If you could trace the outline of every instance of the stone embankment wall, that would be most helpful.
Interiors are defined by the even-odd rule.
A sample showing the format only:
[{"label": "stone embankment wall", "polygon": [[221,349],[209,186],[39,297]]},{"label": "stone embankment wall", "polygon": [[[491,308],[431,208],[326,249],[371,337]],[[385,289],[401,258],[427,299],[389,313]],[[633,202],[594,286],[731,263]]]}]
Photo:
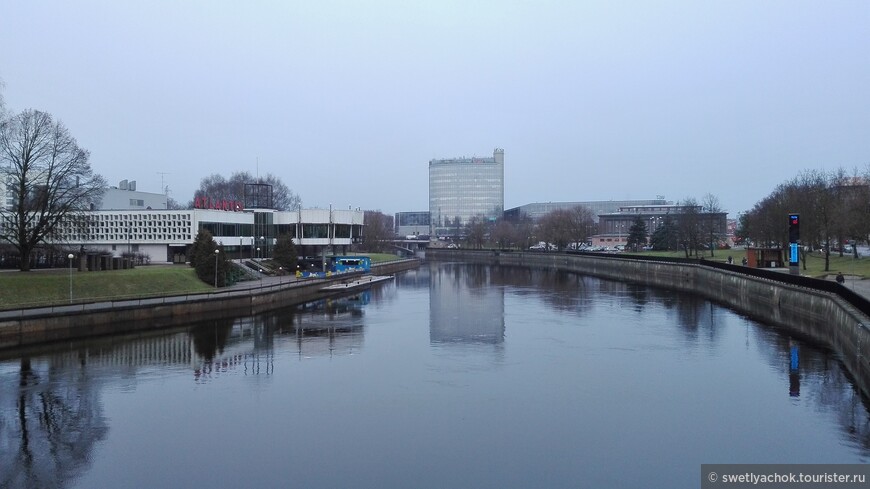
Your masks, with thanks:
[{"label": "stone embankment wall", "polygon": [[[286,307],[327,297],[320,289],[330,284],[349,279],[350,274],[323,279],[282,280],[274,278],[248,286],[220,289],[212,293],[66,305],[24,310],[0,311],[0,349],[100,335],[125,333],[184,325],[191,322],[225,317],[229,314],[254,315],[270,310]],[[410,259],[372,265],[372,274],[387,275],[419,266],[420,260]]]},{"label": "stone embankment wall", "polygon": [[552,253],[536,253],[430,249],[425,256],[431,260],[454,260],[558,269],[620,281],[646,284],[681,291],[699,294],[758,320],[784,329],[828,347],[837,353],[863,395],[870,397],[870,318],[836,294],[726,270],[705,266],[698,263],[677,263],[640,260],[612,255],[599,256]]}]

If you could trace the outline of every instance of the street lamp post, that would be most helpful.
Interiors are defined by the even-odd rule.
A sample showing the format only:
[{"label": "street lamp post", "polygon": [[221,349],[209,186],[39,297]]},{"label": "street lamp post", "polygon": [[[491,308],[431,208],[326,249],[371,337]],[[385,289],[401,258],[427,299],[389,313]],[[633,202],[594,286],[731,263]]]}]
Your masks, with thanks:
[{"label": "street lamp post", "polygon": [[72,303],[73,296],[72,289],[72,261],[74,257],[74,256],[72,253],[68,254],[69,270],[69,302]]},{"label": "street lamp post", "polygon": [[264,251],[263,255],[261,255],[261,258],[265,255],[267,254],[267,249],[265,240],[264,236],[260,236],[261,247],[262,245],[264,249],[263,251]]},{"label": "street lamp post", "polygon": [[260,247],[258,247],[256,248],[257,252],[257,260],[259,261],[261,257],[261,251]]},{"label": "street lamp post", "polygon": [[219,249],[215,249],[214,251],[215,255],[215,276],[214,285],[216,289],[218,286],[218,265]]}]

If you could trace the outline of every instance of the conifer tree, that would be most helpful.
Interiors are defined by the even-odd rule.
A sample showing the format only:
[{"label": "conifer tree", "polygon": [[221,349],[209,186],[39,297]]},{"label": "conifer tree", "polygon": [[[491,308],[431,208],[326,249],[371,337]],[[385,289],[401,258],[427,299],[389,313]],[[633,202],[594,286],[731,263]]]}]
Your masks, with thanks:
[{"label": "conifer tree", "polygon": [[[204,282],[220,287],[226,285],[226,277],[228,269],[228,265],[225,254],[221,246],[216,243],[211,233],[206,230],[201,230],[197,235],[191,249],[190,264],[195,270],[197,277]],[[216,257],[215,250],[219,250]]]},{"label": "conifer tree", "polygon": [[295,271],[297,263],[297,252],[291,236],[288,234],[282,234],[277,237],[276,244],[273,255],[273,259],[284,269],[290,271]]}]

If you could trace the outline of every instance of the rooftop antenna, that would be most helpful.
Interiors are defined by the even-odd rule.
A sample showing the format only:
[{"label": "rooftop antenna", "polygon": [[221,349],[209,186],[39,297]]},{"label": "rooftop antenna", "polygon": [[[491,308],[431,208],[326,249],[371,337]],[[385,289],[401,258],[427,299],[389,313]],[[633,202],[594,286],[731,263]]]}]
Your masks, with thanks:
[{"label": "rooftop antenna", "polygon": [[157,172],[161,177],[161,192],[165,194],[163,195],[168,195],[168,188],[165,186],[164,181],[164,176],[169,174],[171,173],[165,172]]}]

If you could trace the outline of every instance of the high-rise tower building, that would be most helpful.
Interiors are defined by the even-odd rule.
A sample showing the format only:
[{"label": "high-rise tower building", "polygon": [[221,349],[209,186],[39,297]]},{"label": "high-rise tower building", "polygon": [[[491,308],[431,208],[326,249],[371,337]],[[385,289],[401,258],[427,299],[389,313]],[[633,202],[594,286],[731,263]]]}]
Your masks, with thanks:
[{"label": "high-rise tower building", "polygon": [[501,217],[504,209],[504,150],[496,147],[491,158],[468,158],[434,159],[429,161],[429,203],[431,236],[455,236],[463,234],[464,227],[475,217],[492,221]]}]

